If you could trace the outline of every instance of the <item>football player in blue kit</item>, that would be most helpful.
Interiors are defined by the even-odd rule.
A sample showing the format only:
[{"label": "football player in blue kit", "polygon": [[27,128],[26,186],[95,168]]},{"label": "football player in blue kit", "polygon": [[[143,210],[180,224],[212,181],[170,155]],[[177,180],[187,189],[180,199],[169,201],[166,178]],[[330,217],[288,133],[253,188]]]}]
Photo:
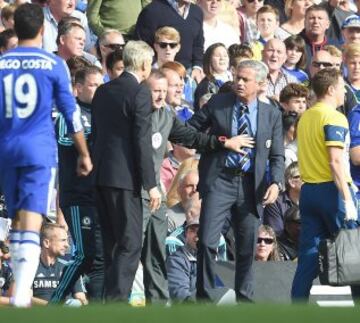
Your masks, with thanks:
[{"label": "football player in blue kit", "polygon": [[92,164],[85,141],[79,112],[76,108],[76,103],[71,91],[71,85],[68,71],[63,60],[41,49],[44,17],[42,9],[38,5],[26,3],[18,7],[14,14],[15,28],[19,41],[19,47],[9,51],[0,57],[0,184],[6,199],[9,217],[13,219],[12,230],[10,236],[10,249],[12,257],[14,278],[16,283],[12,304],[18,307],[26,307],[30,305],[30,291],[39,262],[40,249],[39,234],[42,222],[42,216],[47,215],[52,194],[57,163],[57,152],[54,128],[51,118],[51,109],[54,103],[65,118],[66,124],[79,154],[77,166],[77,175],[84,176],[89,174],[92,169]]}]

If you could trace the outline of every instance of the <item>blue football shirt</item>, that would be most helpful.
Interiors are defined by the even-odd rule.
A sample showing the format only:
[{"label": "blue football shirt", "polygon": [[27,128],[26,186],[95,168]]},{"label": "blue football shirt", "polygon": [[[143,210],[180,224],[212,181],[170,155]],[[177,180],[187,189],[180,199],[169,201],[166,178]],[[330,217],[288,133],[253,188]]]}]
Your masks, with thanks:
[{"label": "blue football shirt", "polygon": [[80,113],[77,107],[72,93],[69,73],[64,61],[60,58],[39,48],[31,47],[18,47],[0,56],[0,164],[15,166],[27,166],[34,165],[55,166],[57,162],[57,152],[54,127],[51,117],[51,111],[54,103],[65,119],[69,132],[74,133],[82,130],[82,125],[80,119]]}]

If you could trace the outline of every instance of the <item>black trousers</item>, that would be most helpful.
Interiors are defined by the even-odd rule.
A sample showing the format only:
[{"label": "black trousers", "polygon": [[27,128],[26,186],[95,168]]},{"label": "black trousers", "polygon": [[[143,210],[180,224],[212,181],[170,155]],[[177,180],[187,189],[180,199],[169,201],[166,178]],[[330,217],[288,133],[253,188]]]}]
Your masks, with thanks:
[{"label": "black trousers", "polygon": [[254,179],[252,175],[239,176],[235,176],[225,173],[221,173],[214,183],[209,192],[203,197],[200,220],[198,251],[197,274],[197,299],[210,300],[218,299],[218,292],[216,284],[215,259],[220,234],[223,228],[226,217],[230,210],[232,215],[232,223],[235,239],[235,256],[236,260],[235,285],[235,291],[238,300],[251,300],[254,292],[253,264],[256,247],[256,242],[260,220],[257,216],[255,200]]},{"label": "black trousers", "polygon": [[150,213],[147,200],[143,200],[143,223],[144,237],[141,260],[142,262],[144,274],[144,282],[146,301],[150,303],[161,303],[166,302],[169,298],[166,264],[166,254],[165,241],[167,236],[168,224],[166,213],[166,207],[164,203],[162,203],[160,208],[153,214]]},{"label": "black trousers", "polygon": [[142,239],[142,202],[140,197],[133,191],[108,187],[98,186],[96,189],[97,203],[99,214],[99,218],[103,239],[105,266],[105,300],[110,301],[120,301],[127,302],[129,297],[137,268],[141,257]]},{"label": "black trousers", "polygon": [[[52,303],[57,303],[63,301],[71,292],[80,275],[88,274],[94,274],[95,276],[89,283],[91,286],[91,290],[88,294],[89,299],[99,301],[103,292],[103,277],[104,275],[102,250],[98,247],[101,247],[101,237],[98,226],[98,217],[96,207],[92,206],[71,206],[67,207],[62,207],[63,214],[68,225],[69,229],[75,249],[74,257],[71,263],[65,267],[59,283],[50,301]],[[96,258],[98,263],[95,269],[93,266]],[[100,235],[100,239],[95,237]]]}]

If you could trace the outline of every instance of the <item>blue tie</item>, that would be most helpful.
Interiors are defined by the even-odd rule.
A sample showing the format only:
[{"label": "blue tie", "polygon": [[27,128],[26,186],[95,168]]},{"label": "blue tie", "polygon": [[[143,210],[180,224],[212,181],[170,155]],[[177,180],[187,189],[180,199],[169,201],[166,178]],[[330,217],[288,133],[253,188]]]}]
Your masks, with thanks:
[{"label": "blue tie", "polygon": [[[243,147],[242,150],[244,150],[246,154],[242,154],[234,152],[229,152],[226,159],[225,166],[231,168],[236,168],[240,169],[245,172],[249,171],[251,164],[251,154],[252,150],[251,148]],[[235,110],[233,116],[233,123],[237,122],[238,128],[238,135],[248,134],[250,137],[252,132],[251,131],[250,122],[248,117],[246,113],[248,112],[248,108],[246,105],[240,104],[240,106],[236,105]]]}]

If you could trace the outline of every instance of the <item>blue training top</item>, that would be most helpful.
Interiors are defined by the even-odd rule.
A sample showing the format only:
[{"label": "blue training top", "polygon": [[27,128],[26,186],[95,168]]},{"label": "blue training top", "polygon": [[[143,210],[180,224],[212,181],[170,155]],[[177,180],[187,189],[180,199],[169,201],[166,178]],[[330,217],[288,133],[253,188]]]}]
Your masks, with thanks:
[{"label": "blue training top", "polygon": [[0,162],[12,166],[25,166],[34,165],[55,166],[57,162],[57,152],[54,127],[51,117],[51,111],[54,103],[65,119],[69,132],[74,133],[82,130],[79,111],[72,93],[68,69],[62,59],[41,49],[34,47],[18,47],[0,56],[0,149],[1,155]]}]

